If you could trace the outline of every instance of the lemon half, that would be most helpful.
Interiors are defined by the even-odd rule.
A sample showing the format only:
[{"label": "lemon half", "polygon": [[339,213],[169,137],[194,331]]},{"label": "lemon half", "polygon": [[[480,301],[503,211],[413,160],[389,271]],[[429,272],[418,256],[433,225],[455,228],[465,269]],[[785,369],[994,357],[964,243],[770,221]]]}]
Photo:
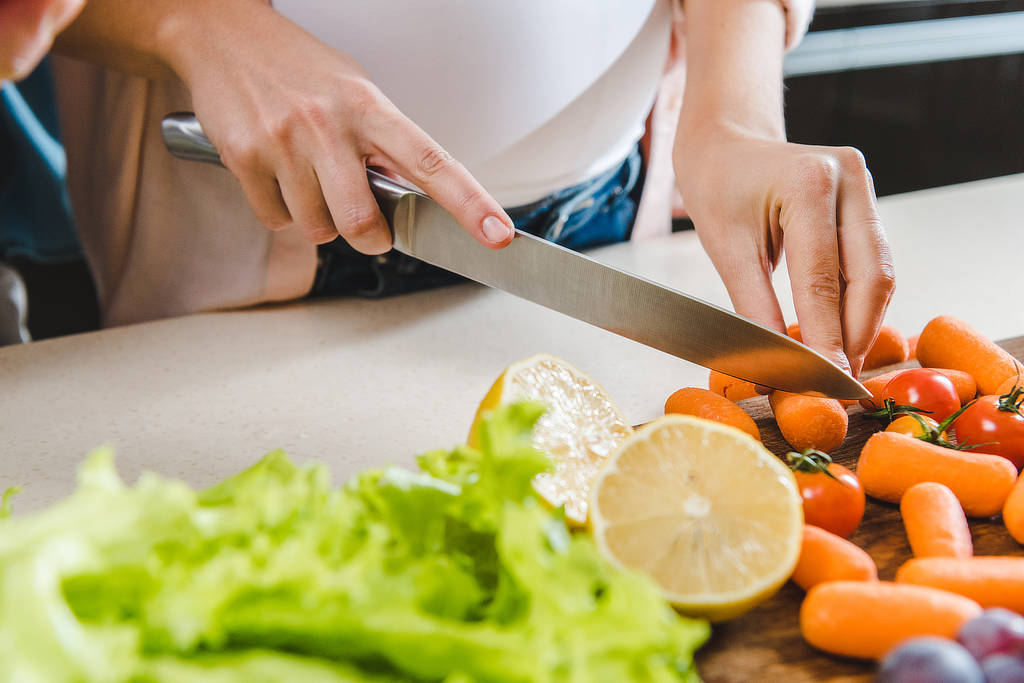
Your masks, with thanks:
[{"label": "lemon half", "polygon": [[670,415],[651,422],[617,448],[591,485],[590,522],[596,543],[603,554],[615,564],[645,572],[658,582],[666,599],[684,613],[717,621],[736,617],[773,595],[792,573],[800,551],[803,522],[802,502],[794,475],[779,459],[747,434],[736,428],[690,416]]},{"label": "lemon half", "polygon": [[503,404],[525,399],[543,403],[547,409],[534,427],[533,445],[553,459],[554,470],[535,477],[534,487],[538,494],[554,507],[564,505],[567,520],[577,526],[586,523],[590,487],[595,475],[614,450],[633,433],[633,429],[603,388],[584,373],[563,360],[546,354],[539,354],[512,364],[498,378],[483,399],[477,411],[468,440],[470,446],[477,446],[477,428],[483,414]]}]

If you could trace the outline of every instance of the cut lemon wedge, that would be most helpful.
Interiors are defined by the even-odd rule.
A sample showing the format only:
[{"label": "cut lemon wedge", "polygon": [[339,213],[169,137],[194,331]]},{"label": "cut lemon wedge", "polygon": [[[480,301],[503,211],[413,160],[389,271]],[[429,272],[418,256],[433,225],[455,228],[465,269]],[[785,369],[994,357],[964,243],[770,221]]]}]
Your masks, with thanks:
[{"label": "cut lemon wedge", "polygon": [[773,595],[792,573],[800,551],[803,522],[802,500],[792,471],[748,434],[729,426],[689,416],[673,415],[654,420],[617,448],[591,485],[590,522],[596,543],[603,554],[615,564],[644,572],[659,582],[665,598],[683,613],[718,621],[736,617]]},{"label": "cut lemon wedge", "polygon": [[523,399],[538,401],[546,406],[546,410],[534,427],[532,440],[535,447],[551,457],[554,465],[553,471],[538,475],[534,481],[534,487],[538,494],[554,507],[564,505],[566,518],[571,524],[582,525],[586,522],[589,493],[594,476],[610,455],[633,431],[621,412],[603,389],[591,378],[565,361],[550,355],[540,354],[512,364],[497,379],[480,404],[471,428],[468,442],[471,447],[477,445],[477,428],[483,414],[501,405]]}]

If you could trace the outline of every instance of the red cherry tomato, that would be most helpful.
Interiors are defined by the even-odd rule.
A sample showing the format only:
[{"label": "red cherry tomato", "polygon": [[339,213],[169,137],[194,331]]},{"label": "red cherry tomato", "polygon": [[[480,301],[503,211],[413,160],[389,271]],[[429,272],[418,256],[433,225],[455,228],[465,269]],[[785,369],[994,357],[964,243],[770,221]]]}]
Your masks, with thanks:
[{"label": "red cherry tomato", "polygon": [[889,381],[882,393],[882,399],[892,398],[897,405],[908,405],[924,410],[926,415],[940,423],[961,407],[957,391],[951,380],[943,374],[929,368],[915,368],[901,372]]},{"label": "red cherry tomato", "polygon": [[952,424],[959,444],[979,444],[971,451],[999,455],[1008,459],[1020,470],[1024,465],[1024,416],[1019,399],[1020,392],[1015,391],[1005,396],[986,395],[979,398],[966,408]]},{"label": "red cherry tomato", "polygon": [[806,451],[802,454],[790,453],[788,457],[803,500],[805,523],[822,528],[843,537],[848,537],[858,526],[863,516],[865,507],[865,494],[857,477],[847,468],[831,461],[830,457],[818,451]]}]

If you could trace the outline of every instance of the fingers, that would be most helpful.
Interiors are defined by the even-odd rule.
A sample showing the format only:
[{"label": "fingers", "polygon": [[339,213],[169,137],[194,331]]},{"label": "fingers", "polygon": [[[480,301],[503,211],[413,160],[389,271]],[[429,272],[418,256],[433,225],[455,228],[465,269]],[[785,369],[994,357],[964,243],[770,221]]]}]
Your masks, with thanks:
[{"label": "fingers", "polygon": [[507,245],[514,236],[513,223],[497,201],[492,198],[467,170],[422,130],[396,111],[392,115],[382,117],[378,124],[382,129],[376,133],[377,139],[400,141],[385,148],[378,147],[379,151],[392,161],[403,176],[417,185],[456,218],[462,227],[481,243],[491,248],[500,248]]},{"label": "fingers", "polygon": [[838,151],[843,174],[839,189],[838,223],[839,254],[846,283],[842,314],[845,349],[855,375],[859,373],[865,357],[879,330],[894,289],[894,268],[892,256],[879,218],[872,180],[861,153],[851,147]]},{"label": "fingers", "polygon": [[390,250],[392,242],[391,232],[369,187],[365,167],[360,159],[353,157],[339,163],[327,156],[317,162],[317,172],[321,189],[337,232],[356,250],[368,254],[380,254]]},{"label": "fingers", "polygon": [[306,240],[316,244],[330,242],[338,236],[339,232],[326,205],[320,183],[314,169],[304,165],[290,165],[278,170],[278,181],[283,199],[293,220],[293,225],[303,236]]},{"label": "fingers", "polygon": [[751,242],[752,249],[748,251],[740,247],[733,241],[717,244],[725,233],[715,229],[708,230],[702,225],[698,228],[700,236],[720,275],[737,313],[767,327],[784,333],[786,328],[783,315],[771,279],[772,265]]},{"label": "fingers", "polygon": [[840,314],[843,295],[840,268],[839,245],[836,221],[836,199],[840,173],[839,165],[832,157],[824,155],[809,155],[801,160],[789,200],[783,204],[780,218],[795,306],[804,342],[844,369],[852,369],[845,352],[843,327]]},{"label": "fingers", "polygon": [[260,223],[269,230],[275,231],[283,229],[291,225],[292,219],[283,199],[280,188],[275,178],[269,174],[249,169],[234,169],[233,172],[238,179],[249,203]]}]

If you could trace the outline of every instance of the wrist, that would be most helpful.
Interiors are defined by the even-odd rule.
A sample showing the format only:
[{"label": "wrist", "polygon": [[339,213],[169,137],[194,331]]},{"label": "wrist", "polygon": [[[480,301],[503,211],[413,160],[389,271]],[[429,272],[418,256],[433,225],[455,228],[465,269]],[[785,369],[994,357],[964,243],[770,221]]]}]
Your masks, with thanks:
[{"label": "wrist", "polygon": [[223,60],[236,50],[237,36],[244,35],[244,27],[265,19],[266,14],[277,15],[270,6],[261,0],[228,0],[224,2],[211,2],[207,0],[188,0],[169,3],[155,31],[154,40],[155,49],[168,67],[181,80],[189,85],[198,71],[213,64],[224,64]]}]

